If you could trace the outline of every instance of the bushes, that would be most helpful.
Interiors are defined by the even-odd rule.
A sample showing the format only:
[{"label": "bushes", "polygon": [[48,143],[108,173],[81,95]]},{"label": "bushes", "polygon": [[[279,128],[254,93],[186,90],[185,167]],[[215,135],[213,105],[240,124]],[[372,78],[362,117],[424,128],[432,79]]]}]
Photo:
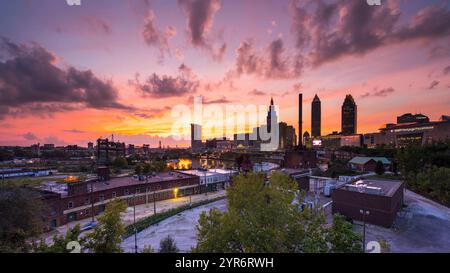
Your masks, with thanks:
[{"label": "bushes", "polygon": [[411,172],[407,177],[407,184],[411,190],[427,195],[436,200],[450,207],[450,168],[440,167],[434,166],[426,171],[417,173]]}]

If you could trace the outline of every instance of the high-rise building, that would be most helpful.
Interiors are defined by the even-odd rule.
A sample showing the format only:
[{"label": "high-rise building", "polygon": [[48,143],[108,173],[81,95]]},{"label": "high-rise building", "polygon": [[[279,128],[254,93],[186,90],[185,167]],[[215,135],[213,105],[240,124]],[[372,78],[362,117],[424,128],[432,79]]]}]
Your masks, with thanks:
[{"label": "high-rise building", "polygon": [[303,121],[303,115],[302,117],[303,111],[303,104],[302,106],[303,100],[303,95],[301,94],[299,94],[299,106],[298,129],[298,135],[299,137],[298,142],[298,146],[300,147],[303,145],[302,140],[302,133],[303,127],[302,129]]},{"label": "high-rise building", "polygon": [[291,126],[284,122],[280,122],[279,125],[279,149],[291,149],[295,147],[297,140],[295,129],[293,126]]},{"label": "high-rise building", "polygon": [[319,98],[316,94],[312,102],[311,112],[312,110],[311,119],[311,123],[312,137],[320,137],[321,135],[321,102]]},{"label": "high-rise building", "polygon": [[347,95],[344,102],[342,106],[342,134],[345,135],[352,135],[357,133],[357,106],[352,96],[351,95]]},{"label": "high-rise building", "polygon": [[274,103],[273,98],[271,100],[271,104],[270,104],[268,113],[267,118],[267,132],[270,133],[272,128],[271,127],[272,119],[274,119],[274,124],[278,124],[278,119]]},{"label": "high-rise building", "polygon": [[191,147],[192,151],[197,151],[201,149],[202,147],[202,126],[197,124],[191,124]]}]

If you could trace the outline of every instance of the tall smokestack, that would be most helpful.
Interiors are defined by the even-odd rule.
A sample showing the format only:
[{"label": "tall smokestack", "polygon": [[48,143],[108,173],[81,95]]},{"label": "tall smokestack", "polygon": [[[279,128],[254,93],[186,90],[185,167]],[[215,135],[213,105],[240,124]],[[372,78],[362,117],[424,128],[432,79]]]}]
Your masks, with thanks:
[{"label": "tall smokestack", "polygon": [[299,147],[302,147],[302,136],[303,138],[302,131],[302,123],[303,125],[302,116],[302,107],[303,97],[301,92],[299,95],[299,118],[298,123],[299,121],[298,128],[299,126],[298,132],[299,130],[298,139],[298,143]]}]

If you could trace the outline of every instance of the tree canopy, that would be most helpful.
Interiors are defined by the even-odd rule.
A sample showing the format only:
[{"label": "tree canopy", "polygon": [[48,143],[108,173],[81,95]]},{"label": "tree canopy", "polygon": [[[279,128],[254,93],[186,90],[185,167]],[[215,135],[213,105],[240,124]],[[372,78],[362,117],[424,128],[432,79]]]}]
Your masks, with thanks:
[{"label": "tree canopy", "polygon": [[31,238],[38,235],[43,231],[45,224],[43,219],[46,209],[38,194],[30,189],[21,187],[6,185],[0,185],[0,252],[30,252],[31,246],[27,241]]},{"label": "tree canopy", "polygon": [[[232,187],[228,188],[228,211],[224,213],[214,208],[208,213],[203,213],[200,217],[198,225],[198,243],[193,252],[231,253],[284,253],[288,252],[305,253],[331,252],[335,251],[350,252],[357,252],[360,248],[360,237],[351,228],[351,224],[345,225],[338,219],[336,228],[327,228],[325,218],[322,212],[306,209],[302,211],[296,204],[296,199],[302,199],[302,195],[297,194],[297,184],[286,175],[275,172],[267,182],[263,174],[250,173],[246,176],[242,175],[234,178]],[[345,243],[335,240],[336,236],[345,236]],[[334,247],[334,243],[340,244]]]}]

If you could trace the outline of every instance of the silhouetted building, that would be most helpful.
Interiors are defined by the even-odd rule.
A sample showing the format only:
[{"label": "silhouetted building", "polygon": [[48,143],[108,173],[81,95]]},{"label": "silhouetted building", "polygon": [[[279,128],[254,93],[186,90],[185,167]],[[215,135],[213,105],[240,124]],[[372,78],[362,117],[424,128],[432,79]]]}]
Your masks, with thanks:
[{"label": "silhouetted building", "polygon": [[127,151],[128,155],[134,155],[135,153],[135,145],[131,144],[129,144],[128,147]]},{"label": "silhouetted building", "polygon": [[197,152],[197,151],[201,150],[202,146],[202,129],[201,125],[195,124],[191,124],[191,148],[193,152]]},{"label": "silhouetted building", "polygon": [[310,142],[310,135],[308,131],[305,131],[304,135],[303,133],[303,141],[304,145],[305,145]]},{"label": "silhouetted building", "polygon": [[272,128],[271,127],[271,123],[273,118],[274,120],[274,124],[278,124],[278,119],[274,103],[273,99],[272,97],[271,102],[269,108],[268,114],[267,117],[267,132],[270,133]]},{"label": "silhouetted building", "polygon": [[108,141],[110,140],[108,139],[98,139],[97,142],[97,164],[100,165],[108,165],[116,158],[125,156],[126,152],[126,148],[125,143]]},{"label": "silhouetted building", "polygon": [[94,143],[93,142],[89,142],[88,145],[88,152],[92,154],[94,153]]},{"label": "silhouetted building", "polygon": [[312,102],[311,113],[311,123],[312,137],[320,137],[321,135],[321,102],[318,96],[316,94]]},{"label": "silhouetted building", "polygon": [[298,128],[298,137],[299,135],[298,145],[300,148],[303,144],[302,141],[303,127],[302,129],[303,121],[303,104],[302,106],[303,100],[303,95],[301,94],[299,94],[299,116],[298,123],[299,121]]},{"label": "silhouetted building", "polygon": [[401,116],[397,117],[397,124],[414,123],[425,123],[430,122],[430,119],[426,116],[422,114],[414,114],[408,113]]},{"label": "silhouetted building", "polygon": [[344,102],[342,106],[342,134],[345,135],[353,135],[357,133],[357,106],[352,96],[351,95],[347,95]]},{"label": "silhouetted building", "polygon": [[279,125],[279,149],[290,149],[296,146],[297,139],[294,126],[291,126],[284,122],[280,122]]}]

